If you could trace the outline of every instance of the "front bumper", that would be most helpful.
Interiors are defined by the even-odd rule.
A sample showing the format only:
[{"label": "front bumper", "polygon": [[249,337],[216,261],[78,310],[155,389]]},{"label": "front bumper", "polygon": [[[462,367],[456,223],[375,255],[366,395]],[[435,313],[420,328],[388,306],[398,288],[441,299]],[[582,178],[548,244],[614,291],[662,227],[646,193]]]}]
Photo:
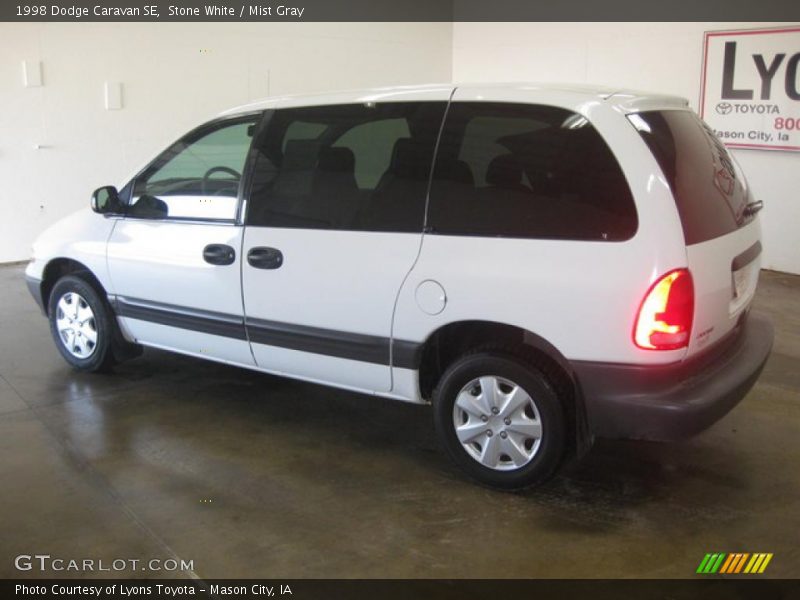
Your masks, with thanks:
[{"label": "front bumper", "polygon": [[27,274],[25,277],[27,287],[32,296],[42,312],[46,314],[46,309],[44,306],[42,292],[42,281]]},{"label": "front bumper", "polygon": [[703,355],[674,365],[656,366],[624,365],[576,361],[572,364],[584,398],[590,430],[595,437],[658,440],[673,440],[689,437],[707,428],[724,416],[747,394],[757,380],[770,353],[774,335],[771,323],[762,315],[751,313],[729,339]]}]

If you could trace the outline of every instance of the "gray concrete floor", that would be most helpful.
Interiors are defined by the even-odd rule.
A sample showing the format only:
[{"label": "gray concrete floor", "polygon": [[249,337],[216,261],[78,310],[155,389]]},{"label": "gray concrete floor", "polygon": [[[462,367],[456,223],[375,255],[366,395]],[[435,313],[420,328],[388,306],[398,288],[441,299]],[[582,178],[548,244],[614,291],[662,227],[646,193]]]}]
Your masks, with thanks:
[{"label": "gray concrete floor", "polygon": [[[704,434],[680,444],[599,441],[587,457],[541,489],[521,494],[496,493],[465,481],[436,446],[429,409],[286,380],[156,351],[123,365],[111,376],[72,373],[55,350],[45,322],[25,289],[20,266],[0,268],[3,308],[0,324],[0,577],[25,576],[14,569],[13,556],[38,553],[67,558],[179,558],[192,561],[199,577],[691,577],[705,552],[774,552],[767,576],[800,575],[800,277],[763,272],[757,307],[773,316],[777,334],[774,352],[758,384],[738,408]],[[186,576],[149,572],[148,576]]]}]

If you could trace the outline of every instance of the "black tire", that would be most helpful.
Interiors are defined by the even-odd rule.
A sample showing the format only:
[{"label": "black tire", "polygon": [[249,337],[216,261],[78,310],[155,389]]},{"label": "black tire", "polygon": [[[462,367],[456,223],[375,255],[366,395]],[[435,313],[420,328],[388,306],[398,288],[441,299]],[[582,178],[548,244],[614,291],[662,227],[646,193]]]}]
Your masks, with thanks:
[{"label": "black tire", "polygon": [[[455,361],[444,373],[434,393],[434,422],[439,439],[449,456],[473,479],[487,486],[507,490],[518,490],[541,484],[553,475],[561,463],[564,454],[566,439],[566,421],[563,407],[549,382],[541,372],[511,351],[488,349],[468,354]],[[482,376],[491,376],[512,382],[522,388],[533,401],[541,428],[541,434],[535,452],[532,447],[538,442],[525,440],[525,451],[533,453],[528,463],[517,468],[509,456],[502,454],[498,462],[505,470],[498,470],[484,465],[464,447],[457,437],[454,411],[456,399],[465,386]],[[502,430],[502,435],[511,437],[517,434],[506,433],[502,423],[494,422]],[[505,436],[502,441],[494,440],[502,444],[506,443]],[[476,450],[484,442],[477,442]],[[487,429],[492,425],[493,421],[489,421]],[[487,443],[489,437],[482,437]]]},{"label": "black tire", "polygon": [[[63,277],[56,282],[49,296],[48,309],[48,317],[50,324],[50,330],[57,348],[63,357],[75,370],[89,372],[109,371],[116,362],[113,350],[113,346],[116,330],[116,324],[109,306],[93,286],[84,279],[75,275],[69,275]],[[96,332],[96,340],[87,356],[82,358],[76,355],[69,350],[57,327],[57,322],[59,315],[59,301],[68,294],[77,294],[88,306],[91,310],[93,317],[90,324]]]}]

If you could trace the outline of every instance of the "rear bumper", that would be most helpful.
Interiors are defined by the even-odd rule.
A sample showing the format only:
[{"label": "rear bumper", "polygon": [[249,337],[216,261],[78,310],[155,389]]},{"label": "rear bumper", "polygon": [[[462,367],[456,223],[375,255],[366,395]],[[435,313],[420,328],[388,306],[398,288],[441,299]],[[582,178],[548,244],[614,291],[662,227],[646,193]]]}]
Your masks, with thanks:
[{"label": "rear bumper", "polygon": [[707,428],[728,413],[750,390],[759,376],[771,350],[774,335],[771,323],[763,316],[753,312],[729,339],[703,355],[674,365],[660,366],[625,365],[589,362],[572,362],[584,398],[590,430],[596,437],[660,440],[673,440],[689,437]]}]

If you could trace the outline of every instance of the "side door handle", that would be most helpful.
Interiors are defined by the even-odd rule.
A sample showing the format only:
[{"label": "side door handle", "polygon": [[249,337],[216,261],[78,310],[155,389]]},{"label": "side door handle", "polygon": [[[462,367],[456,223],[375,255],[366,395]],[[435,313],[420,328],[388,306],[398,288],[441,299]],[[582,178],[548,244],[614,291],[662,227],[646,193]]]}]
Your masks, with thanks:
[{"label": "side door handle", "polygon": [[223,266],[232,264],[235,260],[236,253],[233,247],[223,244],[208,244],[203,250],[203,258],[208,264]]},{"label": "side door handle", "polygon": [[283,263],[283,256],[280,250],[269,247],[252,247],[247,254],[247,261],[252,267],[262,269],[276,269],[281,267]]}]

